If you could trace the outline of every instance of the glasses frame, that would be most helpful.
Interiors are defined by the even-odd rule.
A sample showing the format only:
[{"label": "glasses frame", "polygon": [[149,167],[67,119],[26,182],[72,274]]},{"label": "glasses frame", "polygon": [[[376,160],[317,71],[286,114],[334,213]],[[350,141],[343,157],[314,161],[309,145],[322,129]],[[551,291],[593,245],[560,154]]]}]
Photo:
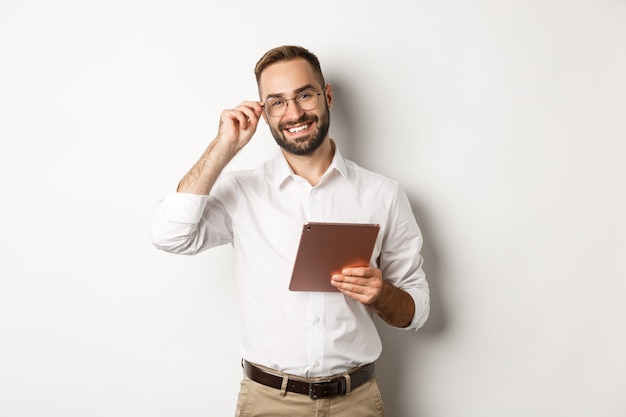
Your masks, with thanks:
[{"label": "glasses frame", "polygon": [[[314,109],[319,103],[319,96],[323,94],[324,90],[320,92],[316,92],[315,90],[306,88],[301,91],[297,93],[294,97],[288,99],[280,96],[272,97],[266,99],[263,103],[263,107],[265,112],[268,117],[280,117],[284,115],[287,111],[289,105],[289,101],[293,101],[301,110],[306,111],[310,111]],[[317,97],[317,101],[314,107],[310,109],[306,109],[302,108],[300,104],[298,103],[297,99],[299,95],[307,91],[312,91]],[[285,105],[284,110],[280,114],[276,115],[270,115],[269,110],[268,101],[275,98],[280,98],[285,101]]]}]

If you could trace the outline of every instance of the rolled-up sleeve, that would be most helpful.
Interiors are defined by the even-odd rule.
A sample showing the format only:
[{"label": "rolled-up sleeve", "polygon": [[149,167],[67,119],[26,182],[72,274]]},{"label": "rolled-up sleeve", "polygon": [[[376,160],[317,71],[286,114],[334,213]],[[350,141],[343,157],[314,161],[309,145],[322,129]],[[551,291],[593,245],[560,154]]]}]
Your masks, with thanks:
[{"label": "rolled-up sleeve", "polygon": [[199,195],[175,192],[169,194],[157,204],[157,207],[149,233],[150,240],[154,246],[163,251],[179,254],[192,255],[212,247],[227,243],[232,240],[232,233],[228,214],[218,199],[207,195]]},{"label": "rolled-up sleeve", "polygon": [[430,310],[430,301],[429,288],[424,279],[423,281],[424,285],[417,287],[404,289],[412,297],[415,304],[415,313],[412,322],[404,329],[409,330],[416,330],[422,327],[428,318]]}]

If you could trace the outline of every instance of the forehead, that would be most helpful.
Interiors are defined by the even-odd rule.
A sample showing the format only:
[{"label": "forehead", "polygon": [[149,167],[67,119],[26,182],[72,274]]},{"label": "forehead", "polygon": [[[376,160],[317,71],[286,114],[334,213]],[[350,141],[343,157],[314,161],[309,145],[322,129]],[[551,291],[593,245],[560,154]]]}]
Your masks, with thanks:
[{"label": "forehead", "polygon": [[298,58],[293,60],[278,62],[267,67],[262,73],[259,80],[259,91],[262,100],[271,95],[280,95],[285,96],[306,85],[319,86],[319,82],[311,66],[306,60]]}]

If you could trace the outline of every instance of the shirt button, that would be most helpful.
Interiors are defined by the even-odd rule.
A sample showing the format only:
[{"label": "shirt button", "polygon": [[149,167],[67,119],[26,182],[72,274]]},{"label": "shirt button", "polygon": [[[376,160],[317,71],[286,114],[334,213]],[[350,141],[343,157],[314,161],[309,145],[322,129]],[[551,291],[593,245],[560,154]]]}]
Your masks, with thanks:
[{"label": "shirt button", "polygon": [[315,361],[313,365],[315,368],[319,367],[320,365],[319,361]]},{"label": "shirt button", "polygon": [[314,320],[314,324],[315,322],[316,324],[320,322],[320,318],[317,316],[315,316],[313,322]]}]

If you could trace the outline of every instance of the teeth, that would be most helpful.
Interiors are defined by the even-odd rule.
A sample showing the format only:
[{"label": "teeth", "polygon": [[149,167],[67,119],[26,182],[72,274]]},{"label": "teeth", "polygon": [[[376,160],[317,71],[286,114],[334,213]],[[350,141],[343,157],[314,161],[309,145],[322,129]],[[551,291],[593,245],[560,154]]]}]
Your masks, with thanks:
[{"label": "teeth", "polygon": [[287,130],[291,133],[295,133],[299,132],[308,128],[308,125],[304,125],[302,126],[290,129]]}]

